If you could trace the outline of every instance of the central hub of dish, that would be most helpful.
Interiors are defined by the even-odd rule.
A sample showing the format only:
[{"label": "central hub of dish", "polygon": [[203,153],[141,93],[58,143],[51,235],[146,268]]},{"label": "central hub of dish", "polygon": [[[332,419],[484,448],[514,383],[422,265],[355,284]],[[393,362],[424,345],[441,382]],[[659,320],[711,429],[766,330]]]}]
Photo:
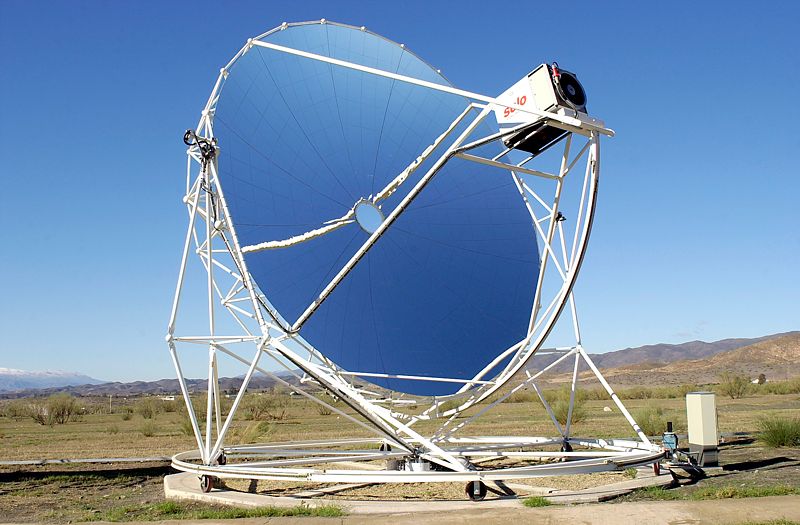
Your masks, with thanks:
[{"label": "central hub of dish", "polygon": [[354,210],[356,220],[361,228],[366,232],[370,234],[375,232],[385,219],[384,215],[378,206],[369,201],[362,199],[356,205]]}]

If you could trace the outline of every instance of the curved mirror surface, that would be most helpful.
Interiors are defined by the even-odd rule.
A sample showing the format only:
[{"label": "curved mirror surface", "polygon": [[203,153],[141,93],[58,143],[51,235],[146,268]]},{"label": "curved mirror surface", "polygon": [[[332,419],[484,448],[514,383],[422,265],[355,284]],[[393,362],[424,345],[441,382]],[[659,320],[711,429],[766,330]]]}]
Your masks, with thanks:
[{"label": "curved mirror surface", "polygon": [[[246,253],[247,266],[260,289],[287,322],[292,325],[368,238],[378,224],[353,220],[357,202],[373,199],[430,146],[470,104],[462,97],[255,45],[234,63],[220,91],[213,123],[220,144],[219,177],[241,246],[287,240],[286,247]],[[445,165],[299,330],[306,340],[335,363],[350,372],[463,379],[472,378],[507,349],[526,336],[538,274],[538,252],[533,224],[510,172],[454,157]],[[404,48],[364,30],[329,23],[291,26],[264,36],[263,41],[448,86],[441,74]],[[433,154],[388,197],[377,203],[387,217],[478,112],[474,109]],[[414,381],[389,377],[367,377],[368,381],[393,390],[420,395],[444,395],[456,392],[463,384],[450,382]],[[494,142],[477,152],[490,158],[502,152]],[[491,133],[485,125],[471,139]],[[350,214],[347,224],[331,227]],[[306,242],[290,241],[308,233]]]}]

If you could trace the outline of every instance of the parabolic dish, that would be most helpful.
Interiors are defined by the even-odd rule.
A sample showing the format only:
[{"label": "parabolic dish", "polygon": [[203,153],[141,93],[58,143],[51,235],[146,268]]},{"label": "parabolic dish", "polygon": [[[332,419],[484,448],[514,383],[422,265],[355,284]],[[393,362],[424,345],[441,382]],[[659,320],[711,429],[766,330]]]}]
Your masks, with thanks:
[{"label": "parabolic dish", "polygon": [[[389,196],[384,190],[435,141],[470,104],[464,97],[261,46],[253,46],[229,67],[216,104],[213,128],[219,144],[218,175],[250,274],[286,326],[292,326],[360,248],[466,125],[457,127],[441,146]],[[437,397],[457,392],[465,383],[403,379],[399,376],[470,380],[505,351],[527,336],[539,270],[539,254],[532,219],[509,171],[452,157],[298,330],[301,337],[339,367],[349,372],[372,374],[365,379],[393,391]],[[404,47],[362,29],[330,23],[289,25],[261,37],[261,41],[443,85],[451,85],[442,75]],[[503,151],[496,141],[481,148],[481,155],[491,158]],[[492,132],[486,125],[469,137],[471,141]],[[484,376],[489,379],[503,368],[505,360]]]}]

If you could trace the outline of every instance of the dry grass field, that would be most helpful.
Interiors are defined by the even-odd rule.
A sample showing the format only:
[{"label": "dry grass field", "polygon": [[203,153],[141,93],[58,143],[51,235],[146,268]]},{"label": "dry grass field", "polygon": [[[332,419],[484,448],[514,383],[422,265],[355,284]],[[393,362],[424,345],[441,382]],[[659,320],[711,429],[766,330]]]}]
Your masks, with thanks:
[{"label": "dry grass field", "polygon": [[[186,410],[159,413],[152,419],[145,419],[135,412],[119,411],[135,407],[133,400],[129,407],[115,408],[115,413],[87,413],[78,420],[50,426],[38,424],[32,418],[0,416],[0,461],[47,459],[103,458],[168,456],[197,447],[194,437],[185,433]],[[320,415],[313,402],[284,395],[287,404],[280,409],[279,420],[265,415],[269,431],[261,438],[271,441],[290,441],[367,436],[367,431],[334,414]],[[504,402],[471,423],[467,431],[472,435],[554,435],[555,431],[545,411],[539,402]],[[754,431],[759,418],[767,412],[782,416],[793,416],[800,407],[798,394],[764,395],[733,399],[717,396],[720,433]],[[586,418],[574,426],[574,432],[581,437],[631,437],[635,435],[612,401],[588,399],[583,405]],[[626,399],[624,404],[633,414],[644,408],[657,407],[662,410],[664,420],[673,421],[677,432],[685,432],[685,401],[681,398],[667,399]],[[238,417],[233,426],[232,439],[237,439],[251,422]],[[437,421],[420,422],[416,428],[423,432],[432,429]],[[152,427],[153,436],[143,435],[148,426]],[[340,410],[351,412],[344,404]],[[611,412],[604,411],[604,407],[612,408]]]},{"label": "dry grass field", "polygon": [[[84,464],[0,467],[0,506],[7,521],[63,523],[80,520],[103,520],[156,519],[200,515],[211,510],[201,505],[177,506],[164,501],[161,478],[170,472],[167,462],[143,464]],[[141,400],[116,401],[111,414],[105,398],[81,398],[84,409],[77,421],[43,426],[29,417],[12,417],[7,399],[0,407],[5,415],[0,418],[0,461],[47,459],[142,457],[167,456],[197,447],[192,435],[186,435],[186,413],[179,404],[161,404],[160,412],[147,420],[140,413]],[[694,489],[756,483],[771,490],[792,491],[800,486],[800,449],[769,449],[750,438],[729,438],[720,455],[721,461],[735,466],[722,477],[714,476],[681,490],[690,495]],[[313,402],[294,396],[271,396],[270,410],[260,416],[260,441],[287,441],[368,436],[365,430],[334,414],[320,413]],[[795,418],[800,407],[800,395],[758,395],[736,399],[717,396],[720,433],[753,432],[764,414]],[[524,402],[505,402],[480,417],[468,429],[470,435],[555,435],[554,429],[540,403],[523,397]],[[583,407],[584,419],[574,424],[574,435],[584,437],[634,437],[632,430],[610,399],[593,399],[588,395]],[[384,497],[394,499],[464,498],[461,486],[416,486],[403,488],[395,486],[363,489],[341,497]],[[625,404],[633,414],[658,410],[662,421],[673,421],[677,432],[685,433],[685,400],[681,397],[662,399],[625,399]],[[558,488],[577,488],[619,481],[624,473],[611,473],[586,477],[535,479],[534,485]],[[253,438],[256,422],[242,418],[235,420],[231,441]],[[278,493],[286,489],[264,481],[254,487],[245,482],[228,482],[233,489]],[[663,493],[644,493],[628,498],[665,498]],[[430,422],[418,425],[418,432],[432,429]],[[341,403],[339,409],[349,411]]]}]

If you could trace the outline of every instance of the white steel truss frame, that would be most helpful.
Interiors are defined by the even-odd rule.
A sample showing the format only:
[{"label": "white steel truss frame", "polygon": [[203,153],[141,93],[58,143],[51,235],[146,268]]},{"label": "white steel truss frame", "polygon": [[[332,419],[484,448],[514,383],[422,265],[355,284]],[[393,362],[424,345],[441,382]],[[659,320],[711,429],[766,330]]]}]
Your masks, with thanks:
[{"label": "white steel truss frame", "polygon": [[[493,98],[284,47],[259,40],[272,32],[250,40],[221,72],[197,127],[196,140],[188,150],[186,197],[189,224],[166,338],[198,447],[196,451],[175,455],[172,465],[179,469],[213,476],[322,481],[396,482],[493,480],[617,469],[658,461],[663,455],[662,447],[651,444],[582,347],[573,287],[585,254],[594,215],[599,174],[599,135],[613,135],[613,131],[565,114],[547,113],[516,106],[517,110],[536,114],[547,124],[567,131],[558,171],[550,173],[527,167],[533,156],[516,164],[475,154],[478,147],[520,131],[526,124],[470,142],[473,132],[499,104]],[[218,179],[215,155],[207,156],[199,145],[212,146],[214,113],[223,82],[233,64],[255,45],[463,96],[467,99],[465,110],[442,135],[374,199],[385,199],[426,159],[439,149],[456,125],[477,113],[457,139],[447,146],[427,172],[292,326],[284,320],[257,287],[248,270],[243,253],[264,247],[241,247]],[[303,324],[445,164],[454,157],[508,170],[531,216],[541,251],[541,266],[527,336],[498,357],[473,378],[393,376],[343,370],[298,335]],[[225,437],[253,376],[258,371],[377,435],[372,440],[347,440],[286,444],[225,446]],[[587,363],[641,440],[590,440],[571,437],[571,420],[581,358]],[[460,437],[455,435],[477,417],[526,386],[535,389],[553,422],[559,437]],[[208,303],[208,334],[176,335],[177,319],[191,251],[199,256],[207,276],[205,286]],[[205,433],[201,430],[178,355],[177,345],[199,344],[208,347],[208,373]],[[535,380],[569,357],[574,357],[568,423],[561,427]],[[381,377],[462,383],[455,395],[426,399],[388,393],[356,382],[357,378]],[[576,344],[532,376],[525,366],[543,345],[567,304],[571,313]],[[224,353],[248,367],[242,385],[224,422],[221,411],[217,354]],[[566,236],[560,204],[564,182],[581,160],[586,161],[572,237]],[[297,389],[259,363],[265,354],[307,384],[313,384],[344,401],[361,419],[352,416],[302,389]],[[298,468],[294,466],[343,461],[366,461],[407,457],[407,471],[345,470]],[[570,462],[491,470],[477,470],[475,461],[497,456],[534,458],[569,458]],[[456,424],[456,417],[500,390],[521,372],[528,377],[466,420]],[[241,334],[221,335],[216,333],[217,308],[226,311],[241,329]],[[444,421],[434,434],[425,437],[411,428],[416,422],[438,418]],[[553,197],[544,197],[534,190],[528,178],[553,182]],[[366,443],[382,443],[387,450],[369,451],[330,450],[334,447],[362,446]],[[272,459],[225,466],[225,458],[245,455]],[[564,452],[521,450],[562,443]],[[554,276],[557,285],[550,295],[545,294],[546,276]],[[574,156],[571,150],[574,137],[584,137],[586,142]],[[508,364],[494,378],[485,376],[508,357]],[[438,465],[439,471],[428,471],[412,466],[419,462]],[[440,411],[442,403],[458,399],[459,406]],[[233,345],[248,345],[253,354],[232,350]],[[570,444],[590,448],[589,452],[572,452]],[[424,410],[403,411],[410,406]],[[321,228],[312,234],[325,235]]]}]

